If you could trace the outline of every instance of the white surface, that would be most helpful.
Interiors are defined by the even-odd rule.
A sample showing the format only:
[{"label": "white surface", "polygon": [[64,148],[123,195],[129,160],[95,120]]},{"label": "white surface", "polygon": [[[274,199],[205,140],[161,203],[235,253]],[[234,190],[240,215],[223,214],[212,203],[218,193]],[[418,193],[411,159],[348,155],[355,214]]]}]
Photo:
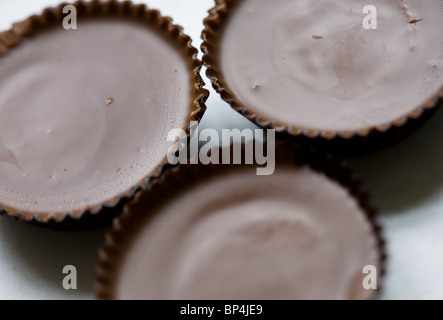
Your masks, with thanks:
[{"label": "white surface", "polygon": [[[349,160],[373,197],[373,204],[380,209],[380,221],[385,229],[385,235],[388,242],[388,275],[383,281],[383,299],[443,299],[443,160],[443,129],[439,124],[443,122],[443,111],[435,116],[422,130],[407,140],[392,148],[371,155]],[[0,299],[89,299],[94,297],[93,283],[95,275],[94,268],[98,259],[97,251],[104,241],[105,230],[82,232],[64,232],[42,229],[0,216]],[[213,4],[213,0],[149,0],[150,7],[160,9],[163,14],[172,16],[176,24],[181,24],[194,40],[194,46],[199,47],[203,19]],[[32,14],[40,12],[44,7],[59,4],[59,0],[20,0],[12,1],[0,0],[0,30],[8,29],[12,22],[21,20]],[[212,94],[208,102],[208,111],[201,126],[218,129],[250,126],[250,123],[234,112],[211,90]],[[75,265],[78,270],[78,291],[67,291],[62,288],[62,270],[65,265]]]}]

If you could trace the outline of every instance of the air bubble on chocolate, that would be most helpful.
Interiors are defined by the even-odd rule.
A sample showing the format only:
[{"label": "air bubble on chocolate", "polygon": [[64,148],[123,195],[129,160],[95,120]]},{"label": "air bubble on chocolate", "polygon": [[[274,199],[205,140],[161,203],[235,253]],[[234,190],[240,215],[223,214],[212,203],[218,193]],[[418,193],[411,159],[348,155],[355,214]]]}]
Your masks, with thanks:
[{"label": "air bubble on chocolate", "polygon": [[1,139],[0,140],[0,163],[3,162],[7,163],[14,166],[23,172],[23,170],[20,165],[18,161],[18,160],[13,152],[5,147],[4,146]]}]

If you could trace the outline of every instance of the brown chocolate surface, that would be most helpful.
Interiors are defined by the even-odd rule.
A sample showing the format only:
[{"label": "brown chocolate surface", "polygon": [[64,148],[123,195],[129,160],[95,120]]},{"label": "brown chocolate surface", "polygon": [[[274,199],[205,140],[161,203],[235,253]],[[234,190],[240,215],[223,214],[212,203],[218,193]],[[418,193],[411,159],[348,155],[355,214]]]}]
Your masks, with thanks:
[{"label": "brown chocolate surface", "polygon": [[[101,255],[108,258],[100,266],[106,270],[116,270],[102,278],[101,285],[112,286],[110,291],[101,292],[102,296],[115,299],[371,299],[376,291],[363,290],[363,268],[367,265],[376,265],[381,275],[379,244],[372,225],[357,199],[351,196],[343,186],[306,166],[280,165],[273,176],[256,176],[255,168],[250,167],[238,169],[222,168],[219,175],[202,174],[206,178],[181,185],[180,172],[168,178],[169,183],[162,193],[146,194],[118,224],[120,231],[109,238],[115,242]],[[146,201],[155,195],[155,199],[147,205]],[[192,177],[200,176],[197,170]]]},{"label": "brown chocolate surface", "polygon": [[140,23],[115,18],[93,18],[79,21],[78,30],[63,30],[61,26],[52,28],[28,39],[0,59],[0,207],[20,212],[26,217],[36,213],[43,221],[55,213],[74,212],[98,205],[126,192],[154,171],[163,160],[170,146],[166,139],[168,132],[174,128],[186,128],[192,109],[192,70],[190,64],[181,53],[157,32]]},{"label": "brown chocolate surface", "polygon": [[248,112],[293,128],[338,132],[364,130],[368,128],[388,126],[393,122],[406,116],[435,96],[443,85],[443,0],[422,1],[418,0],[375,0],[370,3],[378,9],[378,30],[364,30],[362,23],[367,14],[362,13],[364,7],[369,3],[363,0],[341,1],[243,0],[226,2],[239,2],[229,13],[217,53],[224,83],[239,104],[248,108]]}]

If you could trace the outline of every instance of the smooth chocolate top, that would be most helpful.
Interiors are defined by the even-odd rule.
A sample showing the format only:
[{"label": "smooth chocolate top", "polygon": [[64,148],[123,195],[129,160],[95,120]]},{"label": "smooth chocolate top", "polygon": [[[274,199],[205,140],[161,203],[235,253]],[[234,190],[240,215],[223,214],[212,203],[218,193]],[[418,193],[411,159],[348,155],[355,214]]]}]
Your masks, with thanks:
[{"label": "smooth chocolate top", "polygon": [[170,146],[166,138],[169,131],[174,128],[185,128],[191,109],[191,70],[181,53],[152,29],[128,20],[98,18],[78,21],[78,30],[65,30],[60,26],[41,33],[25,41],[0,59],[0,207],[5,206],[27,212],[38,213],[42,217],[55,212],[71,212],[100,204],[131,188],[154,170],[164,158]]},{"label": "smooth chocolate top", "polygon": [[[389,123],[411,112],[433,96],[443,85],[443,0],[375,0],[370,2],[363,0],[320,1],[297,0],[243,0],[233,11],[227,23],[220,45],[220,60],[222,72],[227,85],[238,101],[255,113],[287,125],[305,129],[336,131],[359,130]],[[366,30],[363,26],[363,20],[369,14],[363,14],[363,8],[370,3],[377,8],[378,30]]]},{"label": "smooth chocolate top", "polygon": [[322,174],[305,167],[280,166],[273,176],[255,176],[255,169],[227,170],[221,175],[212,178],[180,193],[174,190],[173,201],[167,201],[155,211],[140,212],[143,219],[137,220],[138,232],[131,232],[129,245],[125,247],[123,260],[118,263],[114,299],[319,299],[367,299],[373,297],[374,291],[363,290],[363,268],[367,265],[378,266],[379,258],[376,238],[369,220],[354,198],[340,185]]}]

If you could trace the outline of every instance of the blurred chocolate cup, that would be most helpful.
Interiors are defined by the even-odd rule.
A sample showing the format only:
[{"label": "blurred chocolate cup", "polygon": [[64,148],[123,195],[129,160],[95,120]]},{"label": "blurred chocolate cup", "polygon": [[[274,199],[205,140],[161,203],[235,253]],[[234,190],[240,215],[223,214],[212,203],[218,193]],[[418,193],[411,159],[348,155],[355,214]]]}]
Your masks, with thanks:
[{"label": "blurred chocolate cup", "polygon": [[376,297],[384,270],[385,256],[381,230],[374,220],[374,211],[368,203],[367,196],[360,191],[359,183],[351,177],[350,171],[334,160],[319,153],[280,145],[277,150],[275,171],[273,175],[259,176],[255,165],[184,165],[168,170],[145,191],[139,194],[136,201],[127,206],[124,214],[115,221],[114,228],[107,236],[107,243],[100,253],[101,260],[98,269],[97,295],[99,299],[172,300],[218,300],[369,299]]}]

